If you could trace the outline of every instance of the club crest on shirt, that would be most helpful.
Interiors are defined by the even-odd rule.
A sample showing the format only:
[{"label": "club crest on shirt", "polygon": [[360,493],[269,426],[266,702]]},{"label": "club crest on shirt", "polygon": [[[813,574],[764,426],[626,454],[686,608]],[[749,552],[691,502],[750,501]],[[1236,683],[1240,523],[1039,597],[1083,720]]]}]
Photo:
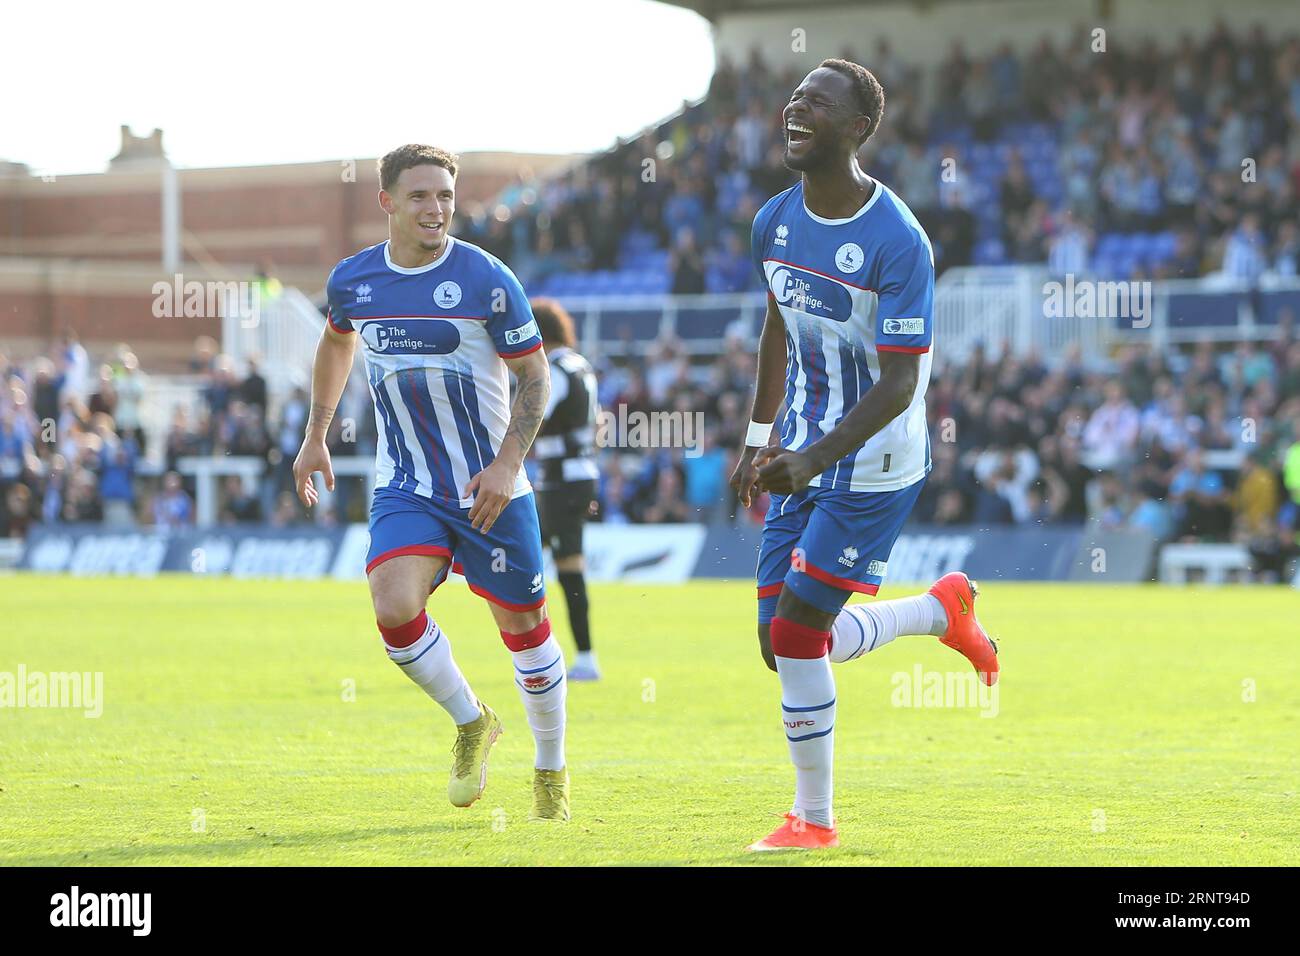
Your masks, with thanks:
[{"label": "club crest on shirt", "polygon": [[856,243],[848,242],[840,246],[835,255],[835,262],[838,269],[842,272],[848,274],[855,273],[862,267],[865,257],[862,247]]},{"label": "club crest on shirt", "polygon": [[434,292],[434,301],[440,308],[449,309],[454,307],[460,303],[462,296],[462,290],[457,282],[449,280],[443,282],[437,286]]}]

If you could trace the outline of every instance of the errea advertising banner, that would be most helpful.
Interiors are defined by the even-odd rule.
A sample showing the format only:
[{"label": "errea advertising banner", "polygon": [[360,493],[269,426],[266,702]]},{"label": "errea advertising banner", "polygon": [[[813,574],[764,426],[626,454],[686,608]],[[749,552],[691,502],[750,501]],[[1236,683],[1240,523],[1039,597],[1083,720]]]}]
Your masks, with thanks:
[{"label": "errea advertising banner", "polygon": [[[225,526],[204,530],[109,529],[94,524],[34,528],[25,545],[18,568],[39,573],[151,576],[164,571],[249,578],[324,578],[363,580],[369,537],[366,526],[274,528],[267,526]],[[988,528],[963,526],[907,528],[896,542],[883,575],[891,582],[925,582],[957,568],[984,580],[1147,580],[1155,541],[1091,534],[1081,527]],[[586,528],[585,551],[589,580],[676,583],[695,578],[753,579],[762,529],[752,526],[707,526],[691,524],[639,525],[591,524]],[[1098,576],[1095,557],[1099,550],[1108,555],[1108,573]],[[554,569],[548,558],[547,576],[554,578]]]},{"label": "errea advertising banner", "polygon": [[32,529],[18,567],[43,574],[63,572],[79,575],[120,575],[151,576],[164,571],[222,575],[235,577],[312,578],[328,575],[343,534],[343,529],[285,529],[260,526],[171,531],[154,530],[107,529],[97,525],[68,525]]}]

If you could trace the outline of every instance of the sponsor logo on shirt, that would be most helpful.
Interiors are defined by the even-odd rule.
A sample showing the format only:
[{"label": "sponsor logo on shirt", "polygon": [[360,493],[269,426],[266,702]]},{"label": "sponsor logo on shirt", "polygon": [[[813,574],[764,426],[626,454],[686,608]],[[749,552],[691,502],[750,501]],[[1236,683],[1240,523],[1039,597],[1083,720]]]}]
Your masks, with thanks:
[{"label": "sponsor logo on shirt", "polygon": [[395,320],[370,320],[365,322],[361,330],[362,339],[373,352],[387,354],[447,354],[453,352],[460,344],[460,334],[453,323],[434,319],[411,318]]},{"label": "sponsor logo on shirt", "polygon": [[370,303],[373,300],[371,295],[372,289],[368,284],[364,283],[356,288],[356,305],[361,305]]},{"label": "sponsor logo on shirt", "polygon": [[527,324],[516,329],[508,330],[505,334],[506,343],[510,345],[516,345],[526,341],[534,336],[538,335],[538,327],[535,320],[530,320]]},{"label": "sponsor logo on shirt", "polygon": [[860,554],[854,546],[848,546],[843,549],[842,555],[838,558],[838,562],[850,568],[852,568]]},{"label": "sponsor logo on shirt", "polygon": [[886,319],[883,323],[883,333],[891,335],[920,335],[925,333],[925,322],[923,318],[905,318],[903,319]]},{"label": "sponsor logo on shirt", "polygon": [[772,272],[770,280],[771,292],[779,303],[809,314],[844,322],[849,320],[852,312],[852,301],[848,290],[835,280],[813,273],[796,272],[789,268],[782,266]]},{"label": "sponsor logo on shirt", "polygon": [[779,246],[787,246],[788,227],[784,224],[779,224],[775,231],[774,245]]}]

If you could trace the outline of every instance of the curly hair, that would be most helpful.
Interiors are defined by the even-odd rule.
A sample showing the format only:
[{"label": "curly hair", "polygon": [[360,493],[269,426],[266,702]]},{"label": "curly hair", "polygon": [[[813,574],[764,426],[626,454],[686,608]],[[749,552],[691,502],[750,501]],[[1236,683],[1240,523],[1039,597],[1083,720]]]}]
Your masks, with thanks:
[{"label": "curly hair", "polygon": [[378,161],[378,168],[381,188],[386,192],[390,192],[403,171],[409,168],[429,164],[447,169],[454,180],[458,171],[459,156],[437,147],[420,144],[406,144],[389,152]]},{"label": "curly hair", "polygon": [[553,299],[539,297],[530,300],[530,305],[544,343],[566,346],[570,348],[576,348],[576,337],[573,319],[559,302]]}]

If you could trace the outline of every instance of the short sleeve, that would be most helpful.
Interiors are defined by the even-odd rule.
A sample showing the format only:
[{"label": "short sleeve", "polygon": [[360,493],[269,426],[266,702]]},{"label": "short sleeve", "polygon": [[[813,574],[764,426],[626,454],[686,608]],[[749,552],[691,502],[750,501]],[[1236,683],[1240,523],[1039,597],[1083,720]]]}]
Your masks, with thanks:
[{"label": "short sleeve", "polygon": [[330,326],[337,332],[344,334],[354,332],[354,328],[342,305],[342,291],[337,280],[338,265],[331,272],[327,282],[327,320]]},{"label": "short sleeve", "polygon": [[924,354],[932,345],[933,321],[934,267],[930,249],[924,241],[918,239],[887,255],[883,265],[879,282],[876,339],[876,350]]},{"label": "short sleeve", "polygon": [[543,346],[539,331],[523,288],[519,281],[508,267],[498,261],[493,263],[492,284],[489,295],[489,315],[487,321],[487,329],[493,340],[498,354],[505,358],[515,358],[535,351]]},{"label": "short sleeve", "polygon": [[765,242],[766,206],[756,214],[751,231],[751,255],[754,266],[762,282],[766,287],[767,279],[763,264],[765,252]]}]

